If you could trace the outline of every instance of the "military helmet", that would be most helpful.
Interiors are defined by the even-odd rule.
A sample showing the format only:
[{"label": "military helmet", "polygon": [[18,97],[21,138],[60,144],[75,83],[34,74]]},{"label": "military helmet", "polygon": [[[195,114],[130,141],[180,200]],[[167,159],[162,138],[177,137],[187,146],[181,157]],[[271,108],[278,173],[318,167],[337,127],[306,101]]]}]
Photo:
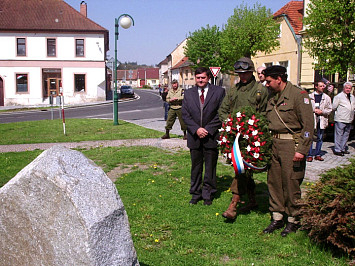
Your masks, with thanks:
[{"label": "military helmet", "polygon": [[235,72],[236,73],[252,72],[256,71],[255,70],[254,64],[250,58],[246,57],[242,57],[234,64]]}]

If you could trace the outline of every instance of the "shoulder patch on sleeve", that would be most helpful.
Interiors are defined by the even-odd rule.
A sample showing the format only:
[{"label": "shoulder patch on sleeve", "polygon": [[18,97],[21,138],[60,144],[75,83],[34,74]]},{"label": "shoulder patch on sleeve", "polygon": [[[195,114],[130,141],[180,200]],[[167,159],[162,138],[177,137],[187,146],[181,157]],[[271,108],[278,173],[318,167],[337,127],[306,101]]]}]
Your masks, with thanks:
[{"label": "shoulder patch on sleeve", "polygon": [[307,91],[303,90],[302,89],[300,93],[303,94],[309,93]]}]

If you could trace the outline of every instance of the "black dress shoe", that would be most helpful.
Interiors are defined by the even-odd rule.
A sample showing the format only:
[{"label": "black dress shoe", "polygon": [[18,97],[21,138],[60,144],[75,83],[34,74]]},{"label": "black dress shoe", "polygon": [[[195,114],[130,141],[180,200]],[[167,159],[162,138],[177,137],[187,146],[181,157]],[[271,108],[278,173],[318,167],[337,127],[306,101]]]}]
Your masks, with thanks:
[{"label": "black dress shoe", "polygon": [[333,154],[339,156],[344,156],[344,155],[342,152],[338,152],[334,151]]},{"label": "black dress shoe", "polygon": [[343,154],[350,154],[350,152],[348,151],[342,151]]},{"label": "black dress shoe", "polygon": [[209,205],[207,206],[212,205],[212,200],[206,199],[204,201],[204,205]]},{"label": "black dress shoe", "polygon": [[201,200],[203,199],[201,198],[192,198],[189,203],[190,204],[195,205]]},{"label": "black dress shoe", "polygon": [[285,228],[281,233],[281,235],[282,237],[286,237],[289,233],[296,232],[300,226],[298,225],[300,224],[297,224],[289,222],[289,224],[288,222]]},{"label": "black dress shoe", "polygon": [[267,228],[263,230],[263,233],[268,234],[266,233],[271,233],[278,229],[282,228],[284,225],[284,221],[282,220],[273,220]]}]

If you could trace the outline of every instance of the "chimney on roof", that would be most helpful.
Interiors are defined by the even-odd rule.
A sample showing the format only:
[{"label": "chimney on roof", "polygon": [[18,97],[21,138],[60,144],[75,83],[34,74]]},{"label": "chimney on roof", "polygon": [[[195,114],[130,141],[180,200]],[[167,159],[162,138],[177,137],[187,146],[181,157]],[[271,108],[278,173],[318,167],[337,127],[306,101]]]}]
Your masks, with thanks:
[{"label": "chimney on roof", "polygon": [[80,13],[86,17],[87,17],[87,5],[85,1],[81,1],[80,6]]}]

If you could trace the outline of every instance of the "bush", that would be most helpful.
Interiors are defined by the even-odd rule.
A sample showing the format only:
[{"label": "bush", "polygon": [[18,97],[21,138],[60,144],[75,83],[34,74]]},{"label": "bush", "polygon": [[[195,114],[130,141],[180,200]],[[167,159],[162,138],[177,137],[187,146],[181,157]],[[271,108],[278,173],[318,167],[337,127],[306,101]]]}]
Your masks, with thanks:
[{"label": "bush", "polygon": [[350,159],[351,164],[343,167],[338,167],[323,174],[321,179],[309,190],[303,202],[302,213],[303,216],[302,227],[307,230],[310,238],[316,242],[328,246],[337,251],[344,252],[353,258],[355,254],[355,159]]},{"label": "bush", "polygon": [[143,85],[143,87],[141,88],[146,89],[151,89],[153,88],[148,85]]}]

